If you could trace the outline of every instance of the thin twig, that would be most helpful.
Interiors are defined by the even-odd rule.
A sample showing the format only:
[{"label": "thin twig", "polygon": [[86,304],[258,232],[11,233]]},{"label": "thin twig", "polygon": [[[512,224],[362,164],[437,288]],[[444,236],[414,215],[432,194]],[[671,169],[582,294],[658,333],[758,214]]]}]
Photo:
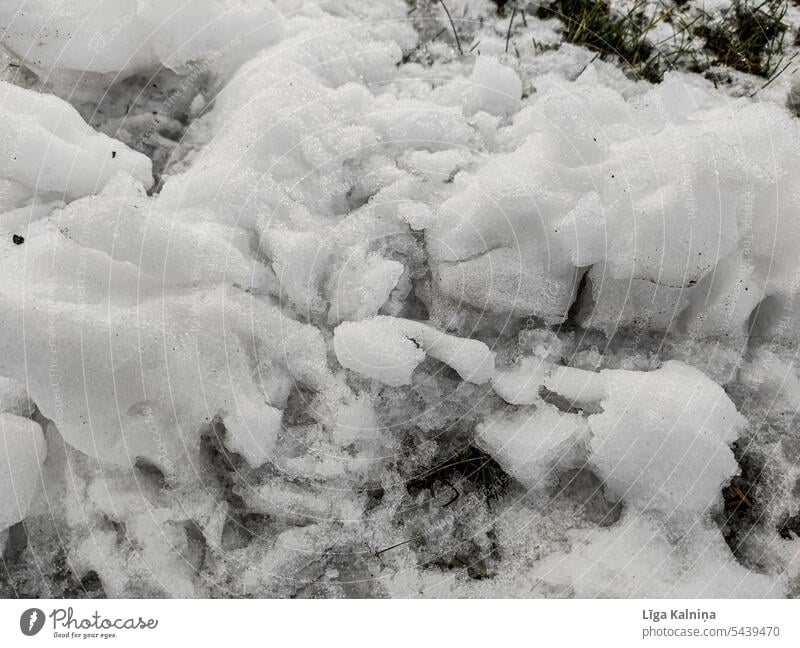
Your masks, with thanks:
[{"label": "thin twig", "polygon": [[732,485],[732,489],[734,492],[740,499],[748,508],[752,508],[752,504],[745,494],[738,485]]},{"label": "thin twig", "polygon": [[435,467],[429,470],[417,477],[413,478],[414,481],[422,480],[443,470],[457,466],[478,461],[482,461],[487,464],[490,458],[478,457],[472,457],[474,458],[465,459]]},{"label": "thin twig", "polygon": [[460,491],[447,480],[444,480],[444,483],[454,491],[454,495],[447,503],[442,506],[444,508],[449,506],[455,502],[460,496]]},{"label": "thin twig", "polygon": [[403,541],[378,551],[373,555],[378,556],[390,550],[401,546],[409,543],[419,538],[416,536]]}]

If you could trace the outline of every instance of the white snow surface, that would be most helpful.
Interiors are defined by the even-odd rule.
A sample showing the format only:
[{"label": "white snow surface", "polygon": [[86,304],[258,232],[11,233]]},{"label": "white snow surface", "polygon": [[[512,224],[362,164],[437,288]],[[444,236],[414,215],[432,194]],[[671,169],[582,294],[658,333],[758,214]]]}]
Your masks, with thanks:
[{"label": "white snow surface", "polygon": [[0,22],[4,27],[3,45],[23,59],[45,80],[58,84],[76,83],[85,73],[113,79],[150,71],[161,65],[178,70],[209,61],[211,65],[228,55],[244,57],[279,40],[283,32],[282,16],[269,0],[196,0],[165,5],[154,0],[105,0],[88,5],[83,0],[63,0],[55,5],[45,0],[9,0],[0,6]]},{"label": "white snow surface", "polygon": [[412,373],[427,354],[455,369],[464,380],[478,384],[486,383],[494,373],[494,353],[482,342],[443,334],[432,327],[416,321],[384,316],[377,316],[368,320],[341,323],[334,331],[334,347],[337,358],[343,367],[363,374],[382,383],[395,387],[411,383]]},{"label": "white snow surface", "polygon": [[148,188],[152,183],[150,160],[121,143],[91,129],[73,107],[53,96],[37,93],[0,81],[0,117],[4,125],[2,145],[4,154],[0,171],[0,184],[3,188],[2,207],[5,211],[28,204],[31,199],[55,196],[73,199],[99,192],[115,173],[124,171]]},{"label": "white snow surface", "polygon": [[[557,462],[575,463],[575,447],[586,444],[583,461],[592,465],[610,492],[636,509],[671,514],[702,514],[721,501],[721,489],[739,470],[729,445],[736,441],[746,423],[723,390],[700,371],[679,361],[669,361],[655,371],[604,370],[597,373],[570,367],[537,365],[533,363],[497,374],[495,385],[504,399],[514,404],[539,405],[527,421],[523,410],[514,417],[522,422],[506,428],[501,419],[499,427],[491,423],[478,433],[491,450],[499,446],[511,471],[523,474],[526,481],[534,483],[547,474],[539,465],[529,465],[531,455],[545,461],[548,454],[560,450]],[[541,387],[564,398],[574,407],[594,412],[585,417],[574,414],[559,414],[557,408],[542,401],[539,395]],[[537,433],[547,436],[536,444],[534,440]],[[533,444],[528,453],[523,451],[526,444]]]},{"label": "white snow surface", "polygon": [[[792,423],[800,403],[800,378],[796,366],[800,287],[800,123],[774,96],[734,97],[694,74],[672,72],[658,85],[625,78],[615,67],[574,46],[504,52],[505,34],[486,3],[460,3],[487,24],[470,23],[480,47],[461,55],[444,40],[423,44],[403,1],[203,0],[166,9],[154,1],[110,0],[88,12],[84,2],[13,1],[0,5],[1,45],[32,77],[5,71],[0,82],[0,376],[0,532],[26,518],[49,529],[79,580],[94,571],[108,596],[795,596],[800,593],[797,488],[800,440]],[[162,172],[151,164],[152,140],[103,134],[85,122],[87,100],[124,105],[165,69],[174,74],[188,109],[172,122],[178,132]],[[745,505],[760,519],[749,529],[729,510]],[[531,29],[547,34],[552,28],[531,16]]]},{"label": "white snow surface", "polygon": [[27,517],[39,483],[41,467],[47,457],[47,449],[41,428],[36,423],[26,418],[5,412],[0,415],[0,446],[2,450],[0,456],[0,528],[5,529]]}]

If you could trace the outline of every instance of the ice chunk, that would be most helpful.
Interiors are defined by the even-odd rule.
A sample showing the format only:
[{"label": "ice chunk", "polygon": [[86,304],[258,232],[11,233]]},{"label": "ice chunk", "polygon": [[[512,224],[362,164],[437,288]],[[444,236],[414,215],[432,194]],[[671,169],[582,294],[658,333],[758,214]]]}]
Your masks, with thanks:
[{"label": "ice chunk", "polygon": [[455,369],[464,380],[478,384],[488,382],[494,370],[494,353],[483,343],[476,340],[460,338],[445,334],[426,324],[410,320],[385,316],[377,316],[368,320],[340,324],[335,330],[334,347],[338,360],[344,367],[363,374],[390,386],[410,384],[413,371],[427,354]]},{"label": "ice chunk", "polygon": [[4,530],[27,516],[39,482],[41,467],[46,459],[47,451],[44,435],[40,426],[29,419],[6,413],[0,413],[0,530]]}]

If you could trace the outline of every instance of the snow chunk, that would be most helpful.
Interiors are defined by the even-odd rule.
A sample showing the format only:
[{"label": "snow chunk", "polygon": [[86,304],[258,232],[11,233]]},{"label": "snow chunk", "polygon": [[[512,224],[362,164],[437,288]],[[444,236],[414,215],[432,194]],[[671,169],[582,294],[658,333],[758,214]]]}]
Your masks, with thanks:
[{"label": "snow chunk", "polygon": [[[187,597],[199,595],[195,583],[199,562],[197,552],[192,550],[192,532],[202,532],[204,541],[211,547],[218,548],[221,529],[225,521],[228,504],[215,498],[210,492],[184,489],[177,498],[171,489],[165,489],[145,478],[140,473],[107,465],[100,466],[87,457],[74,453],[67,465],[65,478],[71,487],[64,490],[63,511],[73,533],[67,548],[71,565],[78,574],[96,571],[109,597],[121,597],[127,592],[137,591],[141,595]],[[127,542],[118,542],[117,525],[124,526]],[[138,548],[134,553],[127,550],[131,543]]]},{"label": "snow chunk", "polygon": [[334,285],[328,292],[333,296],[328,320],[335,323],[344,320],[359,320],[374,315],[388,298],[390,292],[396,285],[404,271],[403,263],[385,259],[375,252],[365,253],[357,248],[350,257],[346,259],[340,271],[330,282]]},{"label": "snow chunk", "polygon": [[450,300],[486,311],[526,316],[532,313],[554,324],[563,320],[573,300],[578,281],[577,270],[571,260],[566,238],[552,233],[558,222],[576,205],[577,198],[534,142],[510,154],[497,155],[475,173],[457,175],[454,183],[455,193],[439,207],[436,219],[426,230],[426,241],[436,287]]},{"label": "snow chunk", "polygon": [[491,380],[492,386],[496,393],[508,403],[516,405],[531,405],[541,401],[539,393],[546,376],[553,368],[552,364],[541,359],[527,356],[520,359],[518,363],[510,368],[496,371]]},{"label": "snow chunk", "polygon": [[306,522],[334,521],[346,523],[352,523],[359,520],[363,511],[363,505],[354,493],[339,492],[335,491],[327,493],[324,489],[306,484],[289,483],[281,479],[270,479],[267,483],[256,488],[236,489],[250,511],[281,519],[300,520]]},{"label": "snow chunk", "polygon": [[725,543],[717,528],[708,523],[695,525],[692,532],[676,542],[670,542],[664,528],[651,517],[627,514],[620,523],[609,528],[572,532],[573,545],[569,552],[552,554],[539,562],[534,569],[534,576],[550,583],[570,586],[573,596],[580,598],[608,597],[613,598],[765,598],[783,596],[786,585],[772,577],[752,572],[739,564]]},{"label": "snow chunk", "polygon": [[469,114],[481,110],[492,114],[505,116],[517,112],[520,107],[520,101],[522,93],[522,85],[519,77],[513,69],[500,63],[496,58],[485,56],[478,56],[472,74],[469,79],[471,87],[466,100],[465,109]]},{"label": "snow chunk", "polygon": [[796,370],[796,363],[793,359],[788,361],[784,360],[767,348],[761,347],[754,352],[751,359],[738,371],[739,381],[754,393],[759,395],[769,405],[770,409],[784,408],[788,411],[793,412],[800,410],[800,382]]},{"label": "snow chunk", "polygon": [[339,362],[345,367],[391,386],[411,384],[411,375],[427,354],[455,369],[463,379],[471,383],[480,384],[487,382],[493,373],[495,355],[483,342],[447,335],[428,325],[411,320],[386,316],[377,316],[368,320],[342,323],[334,331],[334,348]]},{"label": "snow chunk", "polygon": [[39,483],[41,467],[47,455],[47,450],[44,435],[39,425],[28,419],[6,413],[0,413],[0,530],[3,530],[24,519],[27,515]]},{"label": "snow chunk", "polygon": [[[262,287],[267,283],[269,274],[267,268],[250,258],[246,233],[224,224],[183,212],[169,214],[160,209],[158,201],[149,198],[142,187],[124,172],[112,178],[100,194],[72,202],[65,209],[54,211],[49,220],[62,236],[48,241],[47,254],[52,254],[52,249],[63,237],[79,243],[84,250],[91,250],[107,255],[109,271],[133,264],[138,267],[138,276],[145,284],[194,286],[223,283]],[[32,228],[29,244],[38,249],[38,228]]]},{"label": "snow chunk", "polygon": [[177,295],[163,290],[161,295],[127,303],[113,291],[95,304],[53,300],[44,281],[27,294],[13,283],[0,293],[0,336],[14,342],[5,346],[0,363],[4,374],[26,383],[31,397],[54,422],[65,439],[74,447],[105,462],[130,466],[141,456],[174,478],[193,478],[193,455],[199,451],[200,432],[217,417],[224,422],[229,446],[254,466],[265,462],[274,450],[288,393],[295,383],[314,391],[326,389],[330,383],[325,344],[318,329],[287,319],[278,308],[235,289],[217,289]]},{"label": "snow chunk", "polygon": [[[52,193],[63,194],[70,199],[97,193],[118,171],[126,171],[148,188],[152,183],[151,162],[146,156],[132,150],[122,143],[95,131],[85,123],[76,110],[66,102],[52,95],[41,94],[0,81],[0,120],[5,125],[0,145],[0,177],[23,189],[23,196]],[[0,204],[3,209],[20,205],[21,201],[16,204]]]},{"label": "snow chunk", "polygon": [[598,401],[603,412],[589,416],[591,461],[611,492],[640,510],[655,509],[666,513],[683,512],[699,515],[721,500],[721,489],[739,469],[729,446],[744,428],[745,422],[723,390],[698,370],[676,361],[668,361],[660,369],[650,372],[606,370],[597,374],[566,369],[554,372],[544,383],[547,388],[571,400],[573,405]]},{"label": "snow chunk", "polygon": [[50,81],[63,75],[65,83],[78,80],[83,73],[124,77],[153,70],[163,66],[180,72],[190,63],[215,62],[221,57],[241,59],[278,41],[283,33],[282,17],[269,0],[195,0],[168,7],[154,0],[105,0],[95,6],[88,6],[80,0],[64,0],[55,7],[46,0],[8,0],[0,5],[0,21],[4,26],[3,44],[19,56],[44,79]]},{"label": "snow chunk", "polygon": [[[598,373],[567,367],[557,367],[529,359],[508,371],[497,372],[492,382],[501,397],[513,403],[534,403],[540,386],[566,399],[571,405],[591,413],[587,419],[591,433],[588,459],[612,494],[638,510],[656,510],[668,514],[676,513],[691,517],[702,516],[721,499],[721,489],[739,470],[729,445],[737,439],[745,423],[724,391],[700,371],[677,361],[668,361],[658,370],[647,372],[620,370],[604,370]],[[516,472],[524,471],[522,456],[511,453],[505,458]],[[491,437],[497,446],[498,432]]]},{"label": "snow chunk", "polygon": [[372,320],[342,323],[335,330],[334,347],[337,358],[342,366],[367,376],[382,383],[392,386],[411,384],[411,376],[414,370],[425,358],[425,354],[420,345],[410,338],[394,320],[380,316]]},{"label": "snow chunk", "polygon": [[447,301],[502,315],[535,315],[550,324],[563,321],[574,299],[578,278],[589,267],[596,312],[582,312],[582,323],[611,332],[618,326],[635,326],[642,330],[684,329],[703,336],[742,334],[751,312],[766,296],[787,300],[798,293],[793,252],[800,237],[800,221],[795,217],[800,199],[789,178],[800,168],[800,128],[787,110],[766,102],[755,104],[741,100],[720,104],[720,97],[673,79],[629,99],[609,88],[582,82],[564,84],[544,77],[537,85],[537,95],[516,117],[511,152],[491,156],[481,167],[456,175],[452,190],[425,231],[435,287]]},{"label": "snow chunk", "polygon": [[479,445],[504,467],[508,467],[510,474],[532,490],[550,484],[562,473],[571,468],[580,468],[585,464],[587,455],[586,443],[589,436],[589,427],[581,415],[563,414],[554,407],[545,405],[532,411],[528,408],[510,415],[493,418],[478,426],[476,439]]}]

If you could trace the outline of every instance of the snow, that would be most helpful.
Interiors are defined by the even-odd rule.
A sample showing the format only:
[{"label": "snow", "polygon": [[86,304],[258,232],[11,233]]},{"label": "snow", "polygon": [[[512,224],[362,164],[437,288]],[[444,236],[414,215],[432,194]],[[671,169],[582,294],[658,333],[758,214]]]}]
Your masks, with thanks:
[{"label": "snow", "polygon": [[27,517],[33,499],[36,493],[40,477],[40,469],[46,458],[47,452],[43,433],[40,426],[26,418],[5,412],[0,414],[0,530],[4,530]]},{"label": "snow", "polygon": [[681,329],[702,328],[705,334],[740,332],[755,306],[765,297],[795,295],[788,269],[790,254],[785,242],[796,239],[796,224],[791,217],[796,197],[778,181],[799,163],[797,133],[788,111],[776,106],[732,101],[719,106],[708,92],[688,86],[676,74],[652,90],[627,100],[614,90],[593,85],[594,74],[586,73],[572,86],[542,83],[524,129],[526,139],[513,152],[493,157],[475,172],[456,177],[454,195],[443,203],[430,229],[430,251],[441,291],[477,308],[504,313],[530,312],[550,322],[563,321],[573,300],[580,270],[592,265],[590,276],[596,312],[590,312],[585,323],[610,331],[619,326],[633,325],[643,303],[655,302],[655,313],[648,327],[666,329],[683,317]]},{"label": "snow", "polygon": [[5,211],[23,205],[25,200],[35,196],[51,195],[73,199],[98,192],[118,171],[126,171],[147,187],[152,184],[150,160],[121,143],[91,129],[72,106],[56,97],[37,93],[0,81],[0,117],[4,124],[2,143],[3,160],[0,164],[0,180],[6,183],[2,206]]},{"label": "snow", "polygon": [[250,2],[239,0],[208,0],[181,4],[165,11],[161,4],[153,1],[121,0],[104,1],[87,14],[86,4],[78,0],[61,1],[56,8],[44,0],[8,0],[0,9],[0,21],[4,26],[3,45],[33,65],[33,69],[46,80],[74,84],[84,72],[118,78],[151,71],[162,65],[175,70],[227,55],[245,58],[280,39],[283,30],[281,16],[272,3],[265,0]]},{"label": "snow", "polygon": [[495,354],[482,342],[443,334],[432,327],[415,321],[385,316],[377,316],[368,320],[341,323],[334,331],[334,348],[339,362],[345,367],[388,385],[395,386],[411,384],[413,370],[420,364],[427,354],[455,369],[462,378],[470,383],[481,384],[487,382],[493,373]]},{"label": "snow", "polygon": [[[7,349],[2,362],[3,372],[27,383],[30,396],[42,410],[48,412],[67,441],[84,452],[102,460],[131,466],[138,456],[147,458],[167,473],[190,475],[194,469],[181,458],[199,443],[198,430],[220,415],[232,437],[231,446],[257,465],[270,456],[278,432],[286,393],[294,382],[323,385],[325,380],[324,345],[316,330],[282,317],[274,307],[257,303],[243,294],[229,294],[218,288],[187,297],[165,293],[137,304],[135,282],[128,291],[116,281],[112,288],[87,284],[82,288],[91,298],[93,289],[96,303],[75,304],[67,293],[48,305],[47,292],[19,297],[12,288],[2,294],[3,336],[11,338],[26,330],[26,344]],[[97,255],[98,272],[109,271],[109,258]],[[33,315],[40,309],[49,314],[44,320]],[[51,322],[57,322],[57,337],[53,337]],[[270,331],[282,331],[282,337],[271,338]],[[76,376],[75,366],[85,369]],[[261,378],[253,368],[265,372]]]},{"label": "snow", "polygon": [[[737,438],[745,423],[738,414],[734,405],[719,387],[697,370],[671,360],[661,368],[643,375],[624,371],[599,373],[606,379],[601,400],[602,413],[590,416],[592,463],[610,490],[637,508],[658,510],[666,513],[677,512],[699,513],[720,502],[720,490],[739,469],[728,446]],[[567,395],[559,385],[546,381],[546,385],[562,395]]]},{"label": "snow", "polygon": [[372,322],[343,323],[336,328],[335,346],[337,358],[344,367],[363,374],[390,386],[398,386],[411,383],[411,377],[414,370],[425,357],[425,351],[414,339],[406,334],[401,323],[382,318]]},{"label": "snow", "polygon": [[[138,292],[147,294],[148,287],[161,291],[167,285],[189,286],[214,285],[230,282],[249,287],[263,287],[269,280],[269,272],[254,264],[249,254],[247,238],[241,233],[213,221],[192,222],[189,218],[170,218],[158,209],[158,205],[146,195],[145,188],[128,175],[121,173],[112,178],[104,189],[95,195],[74,201],[64,208],[50,214],[47,224],[85,249],[105,255],[108,264],[125,272],[132,264],[137,266]],[[203,259],[202,263],[187,263],[187,259]],[[30,236],[33,247],[37,245],[36,236]]]},{"label": "snow", "polygon": [[545,405],[532,411],[522,410],[514,414],[488,420],[477,429],[477,441],[513,476],[531,490],[540,490],[569,469],[580,468],[586,463],[587,453],[586,444],[590,435],[589,427],[581,415],[563,414],[554,407]]},{"label": "snow", "polygon": [[514,69],[501,63],[497,59],[487,56],[482,56],[477,58],[472,72],[464,86],[462,100],[465,112],[472,114],[482,111],[493,115],[506,116],[519,111],[522,92],[521,80]]},{"label": "snow", "polygon": [[779,596],[780,588],[768,577],[748,571],[738,564],[722,541],[716,529],[702,526],[695,528],[687,538],[674,544],[664,537],[664,531],[650,518],[630,515],[612,529],[573,533],[575,545],[569,553],[551,555],[540,562],[535,574],[540,578],[570,587],[573,595],[579,598],[635,598],[644,596],[655,598],[766,598]]},{"label": "snow", "polygon": [[[533,452],[507,451],[503,444],[536,444],[537,435],[546,435],[547,450],[535,453],[545,459],[551,446],[578,445],[584,441],[583,426],[588,423],[589,434],[587,460],[602,479],[609,493],[639,510],[696,517],[719,504],[721,489],[739,470],[729,446],[736,440],[746,423],[722,389],[698,370],[678,361],[669,361],[655,371],[644,372],[608,369],[597,372],[559,366],[545,366],[526,357],[526,362],[495,377],[493,385],[506,400],[515,404],[544,404],[538,396],[542,387],[566,399],[571,407],[591,412],[585,420],[573,414],[560,415],[550,406],[545,406],[522,424],[491,427],[480,434],[493,450],[499,449],[503,458],[499,460],[513,472],[528,471],[524,466]],[[534,477],[544,472],[537,468],[533,470]]]},{"label": "snow", "polygon": [[66,560],[77,581],[94,571],[108,596],[788,596],[799,591],[796,489],[800,448],[793,423],[800,401],[797,361],[800,134],[797,118],[783,105],[791,81],[784,79],[754,95],[676,70],[657,85],[632,79],[585,48],[562,43],[558,23],[533,18],[508,33],[489,2],[453,2],[464,53],[450,44],[450,23],[437,5],[411,14],[403,1],[203,0],[169,10],[152,1],[111,0],[87,15],[84,2],[13,1],[0,6],[3,54],[0,60],[0,352],[0,533],[22,519],[42,530],[29,536]]}]

